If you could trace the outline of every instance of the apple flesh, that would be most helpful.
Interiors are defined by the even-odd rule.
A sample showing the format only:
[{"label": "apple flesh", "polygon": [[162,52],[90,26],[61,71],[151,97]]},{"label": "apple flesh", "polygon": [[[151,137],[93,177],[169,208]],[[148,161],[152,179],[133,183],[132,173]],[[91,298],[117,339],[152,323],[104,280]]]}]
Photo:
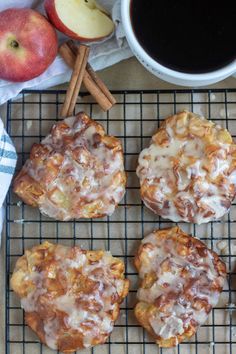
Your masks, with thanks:
[{"label": "apple flesh", "polygon": [[54,60],[57,54],[58,46],[57,36],[54,28],[53,27],[44,16],[32,9],[20,8],[13,8],[0,12],[0,78],[6,80],[16,82],[22,82],[30,80],[38,76],[44,72]]},{"label": "apple flesh", "polygon": [[114,24],[109,15],[95,0],[45,0],[45,10],[50,20],[57,29],[69,37],[77,40],[89,42],[101,40],[110,35],[114,30]]}]

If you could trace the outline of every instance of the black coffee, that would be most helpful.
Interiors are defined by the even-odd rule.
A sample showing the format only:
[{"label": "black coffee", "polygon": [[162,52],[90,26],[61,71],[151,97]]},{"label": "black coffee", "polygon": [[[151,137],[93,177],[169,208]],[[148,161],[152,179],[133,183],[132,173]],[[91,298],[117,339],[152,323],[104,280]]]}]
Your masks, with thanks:
[{"label": "black coffee", "polygon": [[236,4],[227,0],[221,1],[211,0],[132,0],[130,9],[133,28],[137,38],[144,49],[156,60],[161,64],[172,69],[183,72],[192,73],[203,73],[213,71],[222,67],[230,63],[236,59]]}]

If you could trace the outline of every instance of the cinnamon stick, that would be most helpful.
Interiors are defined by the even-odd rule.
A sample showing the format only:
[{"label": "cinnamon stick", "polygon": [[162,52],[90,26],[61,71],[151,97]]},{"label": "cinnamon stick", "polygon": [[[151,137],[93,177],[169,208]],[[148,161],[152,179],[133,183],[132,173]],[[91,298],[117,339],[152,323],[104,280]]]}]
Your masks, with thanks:
[{"label": "cinnamon stick", "polygon": [[[109,110],[116,102],[115,98],[112,95],[103,82],[94,71],[91,66],[87,62],[87,66],[85,71],[83,81],[86,88],[94,98],[101,108],[105,111]],[[59,49],[60,54],[69,67],[74,68],[76,57],[78,53],[78,47],[71,40],[61,45]]]},{"label": "cinnamon stick", "polygon": [[61,115],[63,118],[72,115],[77,99],[83,79],[88,59],[89,51],[89,47],[85,46],[86,45],[81,45],[78,49],[78,51],[76,59],[74,65],[74,67],[69,85],[66,96],[65,101],[62,108]]},{"label": "cinnamon stick", "polygon": [[112,104],[113,105],[117,104],[116,103],[116,99],[115,98],[108,89],[104,83],[99,77],[93,69],[89,63],[87,63],[87,67],[86,68],[88,72],[97,85],[105,95]]},{"label": "cinnamon stick", "polygon": [[[86,69],[94,81],[104,94],[112,104],[113,106],[116,102],[116,101],[114,97],[110,92],[104,83],[98,76],[89,63],[87,63]],[[76,56],[78,52],[78,48],[71,39],[67,43],[69,47]]]}]

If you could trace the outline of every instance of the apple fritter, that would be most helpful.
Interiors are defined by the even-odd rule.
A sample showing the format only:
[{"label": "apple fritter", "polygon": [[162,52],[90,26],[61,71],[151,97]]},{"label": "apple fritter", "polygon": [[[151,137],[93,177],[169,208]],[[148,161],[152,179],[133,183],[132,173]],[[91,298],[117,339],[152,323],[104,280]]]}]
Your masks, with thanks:
[{"label": "apple fritter", "polygon": [[114,324],[119,314],[119,305],[127,295],[130,282],[124,278],[124,265],[122,261],[111,256],[110,252],[100,251],[86,251],[77,246],[71,248],[46,242],[26,251],[24,255],[18,259],[11,280],[11,287],[21,300],[21,305],[25,312],[25,321],[38,336],[42,342],[52,349],[56,349],[66,354],[81,349],[104,343],[113,330]]},{"label": "apple fritter", "polygon": [[31,150],[30,157],[14,180],[13,188],[15,193],[26,203],[34,207],[38,207],[43,214],[56,219],[64,221],[81,218],[97,218],[112,214],[124,195],[126,183],[126,175],[124,169],[124,160],[122,146],[120,140],[112,136],[105,135],[103,127],[83,113],[79,113],[77,116],[68,118],[54,125],[50,134],[39,144],[34,144]]},{"label": "apple fritter", "polygon": [[228,131],[196,114],[185,111],[169,117],[164,121],[152,139],[150,146],[140,153],[137,171],[141,186],[141,196],[146,206],[158,215],[176,222],[181,221],[202,224],[220,218],[228,211],[236,193],[236,147]]},{"label": "apple fritter", "polygon": [[201,241],[186,234],[178,227],[174,227],[168,229],[156,230],[144,238],[135,258],[135,265],[139,273],[141,280],[140,287],[137,294],[138,302],[135,308],[135,314],[137,319],[140,323],[154,338],[157,344],[161,347],[172,347],[193,336],[200,325],[204,324],[213,306],[217,304],[226,276],[226,265],[221,261],[216,253],[208,249]]}]

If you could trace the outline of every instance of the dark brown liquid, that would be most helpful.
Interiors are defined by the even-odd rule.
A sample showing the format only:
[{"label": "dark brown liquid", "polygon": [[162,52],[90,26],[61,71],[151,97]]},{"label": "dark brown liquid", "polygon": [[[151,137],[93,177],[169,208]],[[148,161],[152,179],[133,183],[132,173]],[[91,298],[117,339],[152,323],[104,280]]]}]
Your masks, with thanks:
[{"label": "dark brown liquid", "polygon": [[137,38],[144,49],[148,52],[150,56],[161,64],[172,69],[183,72],[192,73],[201,73],[210,72],[219,69],[232,62],[236,59],[236,3],[227,1],[197,0],[132,0],[130,9],[133,28]]}]

